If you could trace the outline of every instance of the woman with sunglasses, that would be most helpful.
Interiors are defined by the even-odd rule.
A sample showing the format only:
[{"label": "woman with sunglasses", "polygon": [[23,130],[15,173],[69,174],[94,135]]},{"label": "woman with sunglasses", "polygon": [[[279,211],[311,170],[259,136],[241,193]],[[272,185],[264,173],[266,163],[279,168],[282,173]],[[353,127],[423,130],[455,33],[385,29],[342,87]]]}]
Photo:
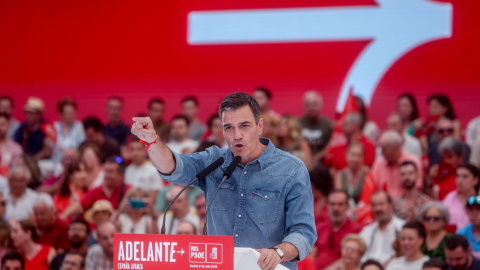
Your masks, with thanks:
[{"label": "woman with sunglasses", "polygon": [[400,233],[399,238],[399,242],[401,251],[403,255],[394,259],[386,266],[385,270],[421,270],[424,262],[428,261],[429,257],[423,254],[421,248],[423,244],[426,237],[425,229],[422,223],[416,220],[413,220],[406,223],[403,227]]},{"label": "woman with sunglasses", "polygon": [[445,261],[445,254],[444,249],[445,239],[450,235],[445,229],[445,228],[449,221],[449,214],[447,209],[443,205],[443,204],[437,201],[430,201],[423,206],[419,214],[419,218],[420,218],[425,228],[426,234],[425,240],[422,246],[422,252],[426,255],[432,258],[437,258]]},{"label": "woman with sunglasses", "polygon": [[468,164],[463,164],[457,167],[456,172],[456,178],[455,180],[457,189],[451,192],[446,195],[443,201],[444,206],[448,209],[451,218],[449,224],[455,225],[457,229],[465,226],[470,223],[469,218],[465,209],[465,203],[469,197],[474,196],[479,194],[479,173],[478,169],[474,165]]}]

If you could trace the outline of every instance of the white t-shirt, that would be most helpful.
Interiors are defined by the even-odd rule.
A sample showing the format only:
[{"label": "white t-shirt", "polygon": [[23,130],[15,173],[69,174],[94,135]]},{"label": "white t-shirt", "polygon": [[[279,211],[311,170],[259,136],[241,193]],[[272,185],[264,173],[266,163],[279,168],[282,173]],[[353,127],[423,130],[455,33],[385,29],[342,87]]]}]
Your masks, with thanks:
[{"label": "white t-shirt", "polygon": [[152,220],[151,216],[146,215],[142,216],[142,217],[134,226],[132,219],[126,214],[121,213],[118,217],[120,221],[122,226],[121,229],[121,233],[129,233],[142,234],[146,234],[147,232],[148,225]]},{"label": "white t-shirt", "polygon": [[157,170],[149,160],[140,166],[136,166],[133,164],[127,166],[125,173],[125,182],[135,188],[140,188],[146,191],[150,191],[154,190],[157,191],[163,188],[163,181],[159,174]]},{"label": "white t-shirt", "polygon": [[415,261],[408,262],[406,261],[404,256],[393,259],[390,263],[389,263],[385,269],[386,270],[406,270],[404,269],[413,270],[422,270],[423,268],[423,264],[430,259],[428,256],[424,256],[421,258]]},{"label": "white t-shirt", "polygon": [[[166,234],[177,234],[178,228],[178,227],[182,221],[187,221],[193,224],[198,231],[200,220],[196,212],[195,208],[191,207],[189,212],[184,218],[180,219],[176,219],[173,217],[173,213],[171,211],[167,212],[166,216],[165,229]],[[163,214],[158,220],[158,231],[160,232],[163,225]]]},{"label": "white t-shirt", "polygon": [[171,141],[166,144],[171,150],[179,154],[182,154],[184,150],[187,150],[194,151],[198,148],[199,144],[198,142],[190,139],[180,143],[175,141]]},{"label": "white t-shirt", "polygon": [[33,207],[36,199],[39,194],[31,189],[27,188],[23,194],[19,197],[14,204],[9,192],[6,196],[7,205],[6,212],[7,219],[14,217],[18,221],[29,219],[31,214],[33,213]]}]

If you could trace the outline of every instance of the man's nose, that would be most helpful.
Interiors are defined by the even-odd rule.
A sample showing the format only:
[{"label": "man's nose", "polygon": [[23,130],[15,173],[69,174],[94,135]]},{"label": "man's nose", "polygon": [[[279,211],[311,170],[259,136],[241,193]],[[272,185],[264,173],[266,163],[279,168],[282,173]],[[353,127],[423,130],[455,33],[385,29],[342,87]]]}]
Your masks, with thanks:
[{"label": "man's nose", "polygon": [[236,128],[234,130],[234,139],[237,140],[243,138],[243,133],[240,129]]}]

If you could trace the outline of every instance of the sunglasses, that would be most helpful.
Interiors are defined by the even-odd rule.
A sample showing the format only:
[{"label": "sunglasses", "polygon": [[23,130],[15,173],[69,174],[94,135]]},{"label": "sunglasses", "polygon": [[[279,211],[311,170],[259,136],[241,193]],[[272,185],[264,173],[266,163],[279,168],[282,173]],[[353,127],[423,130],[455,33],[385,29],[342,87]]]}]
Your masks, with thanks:
[{"label": "sunglasses", "polygon": [[469,208],[474,206],[479,207],[480,207],[480,195],[476,195],[478,196],[471,196],[467,199],[466,206],[467,207]]},{"label": "sunglasses", "polygon": [[426,222],[431,222],[429,221],[437,222],[443,219],[441,218],[443,217],[433,216],[424,216],[423,219]]},{"label": "sunglasses", "polygon": [[454,129],[452,128],[449,128],[445,129],[437,129],[437,132],[440,134],[450,134],[454,132]]}]

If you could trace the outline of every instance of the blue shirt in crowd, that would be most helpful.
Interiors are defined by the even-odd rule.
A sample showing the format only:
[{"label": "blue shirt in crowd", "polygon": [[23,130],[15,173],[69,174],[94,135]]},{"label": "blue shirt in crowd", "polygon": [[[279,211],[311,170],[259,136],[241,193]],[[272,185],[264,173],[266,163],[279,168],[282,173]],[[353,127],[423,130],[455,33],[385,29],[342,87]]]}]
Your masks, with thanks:
[{"label": "blue shirt in crowd", "polygon": [[[301,160],[277,148],[268,139],[260,138],[261,143],[267,145],[266,150],[255,160],[244,166],[238,165],[231,177],[222,184],[207,216],[208,234],[213,235],[225,235],[234,236],[234,247],[269,248],[284,242],[288,242],[294,245],[299,252],[299,261],[309,254],[317,236],[314,219],[313,199],[308,171]],[[165,180],[180,184],[185,185],[195,178],[196,174],[221,156],[225,158],[225,163],[214,171],[203,180],[195,183],[205,192],[207,205],[220,182],[227,167],[233,159],[233,153],[228,149],[223,149],[213,146],[202,152],[185,155],[173,154],[176,161],[175,171],[170,175],[161,175]],[[297,269],[296,261],[281,263],[290,269]]]},{"label": "blue shirt in crowd", "polygon": [[470,224],[461,228],[456,231],[456,234],[462,235],[468,240],[470,247],[471,247],[473,252],[480,252],[480,239],[476,239],[475,235],[473,233],[473,226],[470,222]]}]

